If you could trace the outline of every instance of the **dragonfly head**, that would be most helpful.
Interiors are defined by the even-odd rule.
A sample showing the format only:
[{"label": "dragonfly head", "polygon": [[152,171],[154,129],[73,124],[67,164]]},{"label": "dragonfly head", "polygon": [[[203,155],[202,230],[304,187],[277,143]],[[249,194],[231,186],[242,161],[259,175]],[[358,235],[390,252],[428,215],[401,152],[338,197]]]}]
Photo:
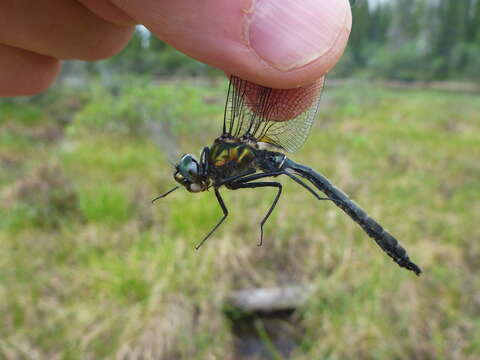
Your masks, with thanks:
[{"label": "dragonfly head", "polygon": [[200,173],[201,167],[197,160],[190,154],[186,154],[181,158],[179,162],[176,166],[176,171],[174,174],[174,179],[180,184],[185,187],[188,191],[193,192],[199,192],[207,190],[209,184],[207,180],[203,178]]}]

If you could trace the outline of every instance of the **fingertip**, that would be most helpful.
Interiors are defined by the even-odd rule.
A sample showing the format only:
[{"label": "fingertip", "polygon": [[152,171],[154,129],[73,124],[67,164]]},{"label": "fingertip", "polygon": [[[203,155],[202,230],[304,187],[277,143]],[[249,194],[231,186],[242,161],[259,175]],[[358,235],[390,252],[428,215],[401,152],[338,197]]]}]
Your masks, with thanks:
[{"label": "fingertip", "polygon": [[[273,3],[266,2],[268,10],[258,6],[250,20],[249,38],[252,51],[257,59],[245,59],[253,63],[257,60],[263,68],[247,65],[238,68],[237,75],[258,84],[275,88],[292,88],[308,85],[322,77],[332,69],[340,59],[346,47],[351,29],[352,15],[348,0],[343,0],[332,2],[321,2],[313,0],[306,0],[301,4],[287,0],[280,0]],[[259,0],[258,5],[265,4]],[[231,71],[236,72],[233,67]]]},{"label": "fingertip", "polygon": [[41,1],[18,0],[13,7],[0,1],[0,14],[6,13],[0,20],[0,43],[59,59],[99,60],[115,55],[125,47],[132,35],[135,28],[133,24],[126,25],[118,25],[104,19],[77,1],[59,1],[53,2],[45,0]]},{"label": "fingertip", "polygon": [[54,83],[58,76],[60,72],[61,68],[61,62],[56,59],[48,57],[44,57],[41,61],[42,63],[39,67],[38,71],[35,72],[30,79],[32,80],[32,84],[25,95],[35,95],[43,92],[47,90]]},{"label": "fingertip", "polygon": [[247,18],[248,32],[248,40],[253,51],[271,66],[281,71],[289,71],[302,67],[323,57],[335,47],[340,33],[345,27],[348,9],[342,2],[332,2],[312,0],[304,0],[300,2],[289,0],[281,0],[271,1],[261,0],[256,2],[252,14]]},{"label": "fingertip", "polygon": [[42,92],[49,88],[55,80],[60,70],[60,62],[56,59],[24,50],[3,45],[0,45],[0,97],[28,96],[37,94]]}]

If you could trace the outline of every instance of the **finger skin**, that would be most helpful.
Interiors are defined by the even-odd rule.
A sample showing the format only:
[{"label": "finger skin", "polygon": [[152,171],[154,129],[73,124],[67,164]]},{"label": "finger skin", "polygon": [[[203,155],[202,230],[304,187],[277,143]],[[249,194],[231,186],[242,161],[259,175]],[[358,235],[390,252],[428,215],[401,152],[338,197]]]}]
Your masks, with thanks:
[{"label": "finger skin", "polygon": [[[234,74],[256,83],[275,88],[290,88],[310,84],[331,69],[343,53],[351,27],[351,15],[347,0],[324,0],[328,6],[342,8],[338,16],[322,19],[322,14],[318,14],[318,24],[331,24],[339,30],[334,32],[332,45],[319,57],[291,70],[280,61],[283,70],[266,61],[262,51],[254,51],[255,44],[269,44],[268,36],[259,41],[252,40],[251,35],[255,33],[250,26],[259,4],[274,1],[285,4],[292,0],[160,0],[40,0],[2,0],[0,4],[0,42],[4,56],[0,68],[0,77],[4,82],[0,87],[6,94],[28,94],[40,91],[51,83],[59,69],[58,59],[71,59],[96,60],[114,55],[125,46],[134,30],[133,23],[143,23],[162,39],[186,54],[206,63],[224,70],[228,74]],[[309,13],[311,6],[304,6],[303,12]],[[287,44],[296,44],[289,40]],[[21,62],[22,53],[25,58]],[[40,72],[35,76],[34,71]]]},{"label": "finger skin", "polygon": [[135,25],[135,21],[129,16],[124,12],[117,7],[109,0],[77,0],[81,3],[87,8],[99,17],[104,19],[111,23],[116,24],[122,26],[128,26]]},{"label": "finger skin", "polygon": [[47,89],[55,79],[58,74],[60,69],[60,65],[59,61],[53,58],[41,55],[24,50],[3,45],[0,45],[0,97],[24,96],[37,94]]},{"label": "finger skin", "polygon": [[124,26],[115,25],[101,18],[77,1],[59,0],[55,1],[47,0],[2,0],[0,4],[0,44],[12,46],[59,59],[69,59],[96,60],[112,56],[120,51],[128,42],[134,30],[134,25]]},{"label": "finger skin", "polygon": [[[304,66],[287,71],[282,71],[272,66],[261,58],[252,48],[248,35],[248,23],[257,0],[238,0],[234,1],[218,0],[142,0],[111,0],[115,5],[131,16],[138,22],[143,24],[160,38],[184,53],[196,59],[240,77],[262,85],[277,88],[290,88],[308,84],[317,79],[330,70],[339,59],[343,52],[347,42],[351,26],[351,13],[347,0],[320,0],[331,2],[331,6],[342,7],[341,16],[334,20],[334,25],[340,29],[337,33],[330,49],[317,59],[312,61]],[[320,17],[317,22],[323,23]]]}]

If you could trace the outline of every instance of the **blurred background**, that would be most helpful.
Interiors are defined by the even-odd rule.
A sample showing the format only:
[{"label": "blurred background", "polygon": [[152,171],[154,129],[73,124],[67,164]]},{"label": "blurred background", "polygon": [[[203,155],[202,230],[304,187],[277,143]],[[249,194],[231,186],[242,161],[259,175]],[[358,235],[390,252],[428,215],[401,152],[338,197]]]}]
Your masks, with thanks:
[{"label": "blurred background", "polygon": [[[264,246],[258,248],[259,223],[275,194],[270,191],[222,192],[231,214],[223,226],[198,252],[193,247],[222,216],[212,192],[193,194],[180,190],[152,205],[149,200],[173,186],[171,161],[184,152],[196,153],[220,134],[227,82],[222,73],[182,55],[139,27],[129,46],[121,54],[109,60],[92,63],[65,61],[60,79],[52,89],[38,96],[0,100],[0,359],[480,359],[480,198],[480,0],[363,0],[355,3],[351,38],[344,57],[328,78],[319,116],[304,147],[291,157],[324,173],[400,240],[424,272],[420,279],[395,265],[360,228],[332,204],[316,201],[307,191],[284,179],[285,193],[265,228]],[[267,313],[244,312],[225,301],[235,290],[292,286],[309,289],[305,301],[287,310]]]}]

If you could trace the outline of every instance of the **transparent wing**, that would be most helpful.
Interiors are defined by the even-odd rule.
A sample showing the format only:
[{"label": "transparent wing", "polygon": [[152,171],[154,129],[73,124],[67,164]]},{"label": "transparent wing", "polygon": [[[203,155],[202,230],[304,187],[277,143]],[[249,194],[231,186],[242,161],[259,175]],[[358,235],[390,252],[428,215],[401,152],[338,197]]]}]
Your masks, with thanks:
[{"label": "transparent wing", "polygon": [[293,89],[274,89],[258,85],[232,76],[230,82],[225,109],[224,126],[223,133],[235,137],[252,136],[258,141],[270,143],[278,146],[289,152],[293,152],[300,148],[306,139],[316,117],[324,84],[324,78],[320,79],[314,83],[305,87]]}]

